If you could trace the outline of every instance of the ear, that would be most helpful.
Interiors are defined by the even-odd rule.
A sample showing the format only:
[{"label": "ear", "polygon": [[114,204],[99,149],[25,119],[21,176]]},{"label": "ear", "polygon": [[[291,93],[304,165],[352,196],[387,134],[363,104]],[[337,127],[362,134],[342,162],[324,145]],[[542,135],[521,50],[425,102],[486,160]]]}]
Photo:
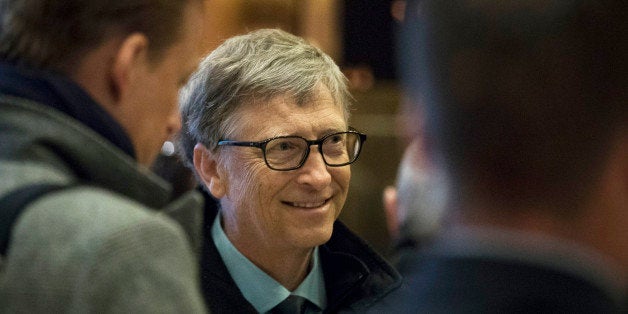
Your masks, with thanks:
[{"label": "ear", "polygon": [[627,203],[628,205],[628,131],[625,131],[619,145],[618,152],[619,159],[618,163],[620,168],[617,172],[622,173],[619,184],[622,186],[622,195],[624,195],[624,200],[623,204],[624,209]]},{"label": "ear", "polygon": [[138,33],[133,33],[124,38],[117,51],[111,71],[111,78],[110,83],[111,95],[116,102],[120,101],[128,91],[129,87],[134,81],[139,66],[143,66],[147,61],[149,40],[144,34]]},{"label": "ear", "polygon": [[387,186],[383,192],[383,202],[385,213],[386,219],[386,223],[389,233],[392,238],[398,238],[399,236],[398,208],[397,201],[397,189],[393,186]]},{"label": "ear", "polygon": [[213,155],[204,145],[199,143],[195,145],[194,150],[193,161],[196,171],[208,190],[215,198],[219,199],[225,196],[226,192],[226,179],[218,172],[217,163],[214,153]]}]

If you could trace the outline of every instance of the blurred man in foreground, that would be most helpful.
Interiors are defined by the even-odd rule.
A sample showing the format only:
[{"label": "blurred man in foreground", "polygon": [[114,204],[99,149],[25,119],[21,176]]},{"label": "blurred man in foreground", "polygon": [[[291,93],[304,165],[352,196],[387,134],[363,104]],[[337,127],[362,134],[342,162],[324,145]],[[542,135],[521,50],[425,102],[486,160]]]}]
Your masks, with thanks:
[{"label": "blurred man in foreground", "polygon": [[407,277],[405,295],[389,302],[387,310],[414,313],[619,313],[625,311],[628,279],[628,37],[628,11],[624,1],[494,1],[420,1],[418,6],[408,5],[409,17],[402,35],[406,91],[425,107],[428,134],[437,145],[437,157],[442,159],[452,183],[452,225],[441,234],[425,256],[417,260],[419,271]]}]

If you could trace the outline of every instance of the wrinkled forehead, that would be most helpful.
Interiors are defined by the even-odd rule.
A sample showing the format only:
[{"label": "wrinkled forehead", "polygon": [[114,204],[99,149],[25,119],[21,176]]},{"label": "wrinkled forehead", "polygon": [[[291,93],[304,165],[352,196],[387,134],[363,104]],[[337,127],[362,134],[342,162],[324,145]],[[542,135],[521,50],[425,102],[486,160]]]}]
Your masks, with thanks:
[{"label": "wrinkled forehead", "polygon": [[270,97],[260,96],[250,98],[242,102],[234,112],[225,121],[226,136],[231,137],[244,133],[253,135],[261,133],[279,135],[284,135],[310,131],[317,134],[321,130],[343,131],[347,129],[348,122],[344,104],[340,104],[334,98],[327,88],[318,88],[300,99],[289,93],[278,94]]}]

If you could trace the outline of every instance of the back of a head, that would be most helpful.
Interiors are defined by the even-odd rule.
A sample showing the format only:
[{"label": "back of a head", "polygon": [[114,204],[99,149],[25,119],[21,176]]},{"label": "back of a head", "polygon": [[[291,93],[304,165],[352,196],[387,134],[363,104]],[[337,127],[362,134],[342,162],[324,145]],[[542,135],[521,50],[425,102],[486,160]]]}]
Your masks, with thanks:
[{"label": "back of a head", "polygon": [[628,107],[625,103],[628,84],[628,18],[624,1],[600,0],[588,1],[572,0],[530,1],[508,0],[482,1],[460,0],[428,0],[409,7],[409,15],[402,36],[402,68],[407,91],[426,105],[428,132],[435,139],[461,202],[480,197],[499,205],[518,208],[522,207],[577,208],[582,204],[601,175],[609,151],[621,132],[625,132]]},{"label": "back of a head", "polygon": [[178,39],[184,7],[192,0],[135,0],[115,1],[93,0],[0,0],[0,59],[37,68],[52,70],[65,73],[71,73],[86,52],[97,47],[110,37],[127,35],[134,32],[144,33],[149,38],[151,58],[158,59],[162,51]]},{"label": "back of a head", "polygon": [[305,104],[319,86],[323,86],[329,90],[336,104],[344,110],[347,120],[349,113],[350,97],[344,76],[332,59],[322,51],[299,37],[278,29],[262,29],[228,39],[202,61],[197,71],[182,91],[180,99],[184,129],[178,141],[179,150],[188,166],[192,168],[192,152],[196,143],[201,143],[211,150],[215,149],[219,140],[223,137],[228,137],[233,128],[233,113],[240,107],[253,102],[266,102],[277,96],[292,97],[298,105]]}]

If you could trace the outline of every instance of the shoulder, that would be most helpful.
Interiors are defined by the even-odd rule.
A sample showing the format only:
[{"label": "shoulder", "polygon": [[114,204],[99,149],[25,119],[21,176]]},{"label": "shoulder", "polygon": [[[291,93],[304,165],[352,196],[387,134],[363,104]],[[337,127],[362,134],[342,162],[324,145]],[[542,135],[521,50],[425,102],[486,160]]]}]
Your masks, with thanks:
[{"label": "shoulder", "polygon": [[20,218],[15,226],[3,275],[3,290],[18,294],[27,292],[41,300],[41,304],[54,304],[60,309],[76,306],[80,309],[109,309],[150,308],[160,311],[178,311],[177,306],[192,312],[203,311],[197,286],[197,265],[184,233],[175,222],[131,200],[102,189],[86,186],[58,192],[33,202]]},{"label": "shoulder", "polygon": [[432,256],[428,254],[415,261],[417,264],[413,272],[405,276],[402,288],[396,291],[384,300],[378,309],[403,313],[508,313],[512,312],[525,313],[553,312],[576,313],[614,313],[612,301],[599,290],[585,282],[564,273],[530,264],[486,258],[476,258]]},{"label": "shoulder", "polygon": [[123,231],[135,226],[148,225],[158,225],[168,229],[175,228],[176,224],[166,217],[151,209],[129,198],[103,188],[86,185],[77,185],[43,197],[33,202],[23,216],[24,223],[29,222],[35,224],[40,223],[43,218],[50,224],[58,224],[76,228],[75,232],[84,229],[91,234],[97,235]]},{"label": "shoulder", "polygon": [[16,240],[25,239],[46,243],[53,247],[65,247],[69,249],[80,251],[87,255],[98,252],[97,248],[102,248],[102,253],[118,250],[125,251],[132,251],[136,254],[149,250],[154,246],[164,247],[169,246],[171,250],[187,247],[187,242],[185,236],[179,225],[167,217],[130,199],[101,188],[86,186],[76,186],[47,195],[33,202],[18,220],[14,231]]}]

